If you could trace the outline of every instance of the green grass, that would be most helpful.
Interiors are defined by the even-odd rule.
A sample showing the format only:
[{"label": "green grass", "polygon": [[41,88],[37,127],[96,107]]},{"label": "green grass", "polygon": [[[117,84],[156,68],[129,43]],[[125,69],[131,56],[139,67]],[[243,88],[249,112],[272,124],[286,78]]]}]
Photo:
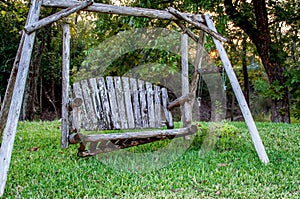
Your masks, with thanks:
[{"label": "green grass", "polygon": [[[236,137],[236,143],[232,149],[223,151],[211,150],[200,154],[198,150],[189,150],[167,163],[161,168],[154,170],[136,170],[132,172],[119,170],[111,164],[104,164],[103,159],[106,156],[86,158],[80,158],[76,157],[77,146],[73,145],[66,149],[60,149],[60,122],[21,122],[18,127],[6,189],[3,198],[144,198],[269,198],[300,198],[300,124],[285,124],[257,123],[258,128],[270,160],[270,164],[265,165],[260,162],[257,156],[249,134],[244,123],[229,123],[239,128],[239,133]],[[136,160],[131,159],[132,166],[141,164]],[[142,161],[150,154],[145,154],[138,160]],[[159,162],[170,157],[161,156]],[[38,147],[36,151],[32,151],[33,147]],[[121,161],[117,157],[114,161]],[[121,157],[122,153],[115,155]],[[124,164],[129,165],[127,160]]]}]

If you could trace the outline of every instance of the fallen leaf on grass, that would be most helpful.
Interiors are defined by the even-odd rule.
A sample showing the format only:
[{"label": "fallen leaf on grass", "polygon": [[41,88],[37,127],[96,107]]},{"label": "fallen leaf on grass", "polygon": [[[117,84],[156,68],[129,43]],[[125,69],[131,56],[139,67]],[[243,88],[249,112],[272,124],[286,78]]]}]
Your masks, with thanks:
[{"label": "fallen leaf on grass", "polygon": [[220,163],[216,165],[220,167],[228,166],[228,164],[224,163]]},{"label": "fallen leaf on grass", "polygon": [[38,147],[33,147],[29,149],[28,150],[28,151],[32,152],[35,151],[36,151],[40,148]]},{"label": "fallen leaf on grass", "polygon": [[220,195],[221,193],[221,191],[219,189],[216,193],[216,195]]}]

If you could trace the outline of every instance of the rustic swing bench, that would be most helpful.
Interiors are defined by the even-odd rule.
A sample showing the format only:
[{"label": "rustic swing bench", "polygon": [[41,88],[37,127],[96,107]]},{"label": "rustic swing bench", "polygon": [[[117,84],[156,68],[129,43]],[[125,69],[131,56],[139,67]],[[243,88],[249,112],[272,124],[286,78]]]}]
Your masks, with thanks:
[{"label": "rustic swing bench", "polygon": [[[255,124],[248,106],[233,70],[232,66],[221,41],[225,42],[228,40],[218,33],[212,20],[209,14],[203,15],[198,15],[182,13],[172,8],[168,10],[156,10],[144,8],[137,8],[111,5],[96,3],[90,0],[85,1],[37,0],[32,0],[25,27],[22,35],[14,64],[1,109],[0,116],[0,138],[3,135],[0,151],[0,196],[3,195],[12,153],[13,145],[15,139],[17,126],[29,68],[36,32],[40,28],[50,24],[70,15],[75,12],[82,10],[104,13],[125,15],[141,17],[146,17],[173,21],[184,31],[182,43],[182,56],[185,55],[181,66],[186,69],[182,71],[182,88],[186,90],[175,104],[188,98],[188,80],[187,35],[197,42],[201,41],[189,28],[182,23],[182,20],[200,30],[203,35],[203,31],[212,36],[229,79],[240,106],[254,144],[256,150],[260,159],[264,163],[268,163],[269,161]],[[61,145],[64,149],[68,147],[68,138],[74,141],[79,140],[85,149],[85,142],[90,142],[94,148],[99,148],[99,146],[94,147],[100,140],[106,140],[99,135],[81,137],[78,131],[73,136],[69,136],[69,109],[73,109],[72,113],[76,119],[72,123],[72,127],[75,131],[81,128],[74,128],[82,125],[78,123],[78,118],[83,118],[82,124],[87,124],[87,127],[103,126],[99,118],[105,118],[109,115],[101,114],[99,100],[99,95],[92,96],[87,99],[74,97],[72,102],[69,101],[69,77],[70,55],[70,25],[66,22],[63,27],[62,90],[62,128]],[[185,132],[193,132],[196,128],[191,125],[191,114],[189,111],[192,104],[188,102],[183,102],[183,126],[186,127]],[[64,8],[64,9],[50,16],[39,20],[41,5],[51,7]],[[167,129],[161,134],[153,134],[152,138],[173,136],[182,135],[181,129],[176,131],[172,129]],[[116,133],[111,135],[119,138],[114,140],[110,139],[112,144],[124,143],[118,146],[126,147],[126,143],[121,139],[130,140],[131,133],[127,133],[128,137],[120,137]],[[85,118],[85,113],[82,108],[88,100],[92,101],[93,109],[84,108],[85,111],[93,111],[86,116],[94,116]],[[111,115],[110,120],[103,120],[104,126],[112,128],[116,120],[112,120],[113,111],[110,111]],[[147,139],[151,138],[147,132],[142,132],[140,138],[136,137],[129,142],[134,143],[135,139]],[[143,128],[142,124],[143,119],[135,120],[135,125],[139,125]],[[149,116],[149,108],[144,109],[138,109]],[[154,121],[149,117],[148,124]],[[134,99],[134,94],[131,94],[129,98]],[[82,94],[88,90],[84,90],[80,92]],[[205,44],[203,40],[199,43]],[[121,116],[120,122],[124,120]],[[108,111],[104,106],[103,110]],[[81,117],[79,112],[83,112]],[[145,94],[146,97],[151,94]],[[123,125],[121,122],[117,125]],[[131,128],[127,122],[128,128]],[[86,155],[95,155],[90,153]],[[88,118],[92,120],[84,120]]]},{"label": "rustic swing bench", "polygon": [[[83,157],[95,155],[99,153],[108,152],[129,147],[161,140],[190,135],[197,131],[197,127],[193,126],[185,128],[173,129],[174,127],[171,111],[168,109],[181,104],[188,100],[188,97],[183,97],[174,101],[173,103],[169,103],[167,89],[163,87],[162,88],[149,82],[126,77],[115,77],[107,76],[106,78],[102,77],[86,79],[73,84],[72,97],[75,100],[70,100],[70,125],[72,133],[69,137],[69,142],[73,144],[80,143],[78,155]],[[111,130],[121,130],[135,129],[139,129],[139,132],[133,132],[106,134],[82,134],[80,130],[88,131]],[[142,129],[152,129],[143,132]],[[165,125],[168,129],[161,129]]]}]

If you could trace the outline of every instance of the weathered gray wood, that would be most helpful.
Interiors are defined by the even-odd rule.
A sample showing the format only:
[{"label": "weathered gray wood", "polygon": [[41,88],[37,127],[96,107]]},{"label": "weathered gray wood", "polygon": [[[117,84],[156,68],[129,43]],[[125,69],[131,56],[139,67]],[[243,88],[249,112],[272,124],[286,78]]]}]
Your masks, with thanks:
[{"label": "weathered gray wood", "polygon": [[24,29],[25,29],[26,33],[30,34],[31,33],[45,26],[57,21],[74,13],[85,8],[90,5],[94,3],[93,2],[92,0],[88,0],[84,2],[78,2],[78,4],[76,4],[63,10],[59,11],[59,12],[49,16],[36,22],[26,25]]},{"label": "weathered gray wood", "polygon": [[110,107],[109,102],[107,91],[105,84],[104,78],[102,77],[101,76],[98,80],[99,89],[101,98],[101,100],[103,107],[103,119],[106,126],[105,130],[106,129],[112,129],[113,127],[111,119],[111,111]]},{"label": "weathered gray wood", "polygon": [[141,112],[139,98],[139,92],[137,87],[137,83],[136,79],[132,78],[130,78],[130,86],[132,93],[133,91],[132,95],[133,111],[134,115],[135,123],[136,128],[140,128],[141,126]]},{"label": "weathered gray wood", "polygon": [[[189,93],[189,85],[188,66],[188,45],[187,34],[182,34],[181,43],[181,55],[182,75],[182,96],[188,95]],[[191,125],[192,119],[192,114],[191,116],[192,108],[192,107],[189,101],[187,101],[183,104],[182,111],[182,119],[183,127],[187,127]]]},{"label": "weathered gray wood", "polygon": [[167,107],[168,105],[168,96],[167,89],[165,88],[161,88],[162,96],[162,100],[163,108],[166,119],[166,124],[168,128],[173,128],[174,126],[173,121],[172,114]]},{"label": "weathered gray wood", "polygon": [[80,82],[83,96],[83,98],[85,105],[86,112],[88,120],[88,124],[85,127],[86,130],[97,130],[98,128],[98,122],[96,113],[94,107],[94,103],[92,99],[93,99],[95,95],[95,91],[91,89],[89,85],[88,80],[83,80]]},{"label": "weathered gray wood", "polygon": [[146,82],[146,88],[147,106],[149,122],[149,127],[151,128],[155,128],[154,108],[153,93],[152,84],[150,82]]},{"label": "weathered gray wood", "polygon": [[91,151],[95,151],[97,148],[97,146],[99,142],[91,142],[89,146],[89,149],[87,150]]},{"label": "weathered gray wood", "polygon": [[70,144],[77,144],[81,142],[80,134],[78,133],[73,133],[69,135],[68,139]]},{"label": "weathered gray wood", "polygon": [[[7,121],[4,131],[3,136],[0,152],[0,196],[3,195],[10,163],[12,151],[16,133],[17,125],[20,113],[26,82],[26,80],[28,73],[30,61],[31,56],[35,38],[35,33],[29,35],[25,35],[23,47],[22,51],[16,79],[9,112],[8,114]],[[28,18],[28,23],[32,23],[38,20],[42,1],[40,0],[33,0],[29,11]]]},{"label": "weathered gray wood", "polygon": [[68,146],[69,126],[69,118],[68,114],[69,110],[69,78],[70,58],[70,26],[67,22],[63,27],[63,45],[62,66],[62,128],[61,143],[61,147],[63,148],[67,148]]},{"label": "weathered gray wood", "polygon": [[149,126],[148,123],[149,122],[148,115],[148,111],[146,99],[146,93],[144,85],[144,81],[140,80],[138,80],[139,97],[140,101],[141,115],[141,123],[143,128],[147,128]]},{"label": "weathered gray wood", "polygon": [[[163,10],[157,10],[145,8],[128,7],[111,5],[98,3],[94,3],[94,4],[90,6],[85,9],[87,11],[99,12],[103,13],[114,14],[126,15],[142,17],[155,18],[159,19],[172,20],[176,20],[178,19],[167,11]],[[61,8],[65,8],[70,7],[78,3],[80,1],[72,0],[65,1],[57,0],[44,0],[43,3],[44,6],[48,6]],[[193,15],[195,14],[183,14],[183,15],[192,19],[194,20],[192,21],[204,22],[203,16],[199,14]]]},{"label": "weathered gray wood", "polygon": [[155,85],[154,86],[154,114],[155,126],[156,128],[160,128],[161,126],[162,117],[161,116],[161,104],[162,106],[161,99],[161,94],[160,87]]},{"label": "weathered gray wood", "polygon": [[90,109],[91,113],[90,117],[94,117],[90,119],[90,122],[92,122],[92,129],[94,130],[98,130],[100,122],[99,124],[98,116],[97,103],[99,103],[100,99],[98,99],[99,95],[99,91],[97,87],[97,82],[95,78],[91,78],[87,80],[88,89],[86,89],[87,93],[88,95],[89,93],[90,103]]},{"label": "weathered gray wood", "polygon": [[175,16],[179,18],[180,19],[184,20],[198,28],[204,31],[213,37],[223,42],[227,42],[229,40],[226,38],[222,35],[218,33],[217,32],[210,29],[205,25],[196,21],[192,20],[191,18],[187,17],[182,13],[173,8],[170,8],[169,11],[171,13]]},{"label": "weathered gray wood", "polygon": [[92,98],[94,111],[98,121],[98,125],[97,125],[99,129],[105,129],[105,124],[103,118],[103,110],[100,97],[99,94],[99,90],[97,85],[97,81],[96,78],[92,78],[90,79],[89,80],[89,84],[91,88],[92,91],[93,89],[93,93]]},{"label": "weathered gray wood", "polygon": [[121,121],[122,119],[119,114],[119,110],[118,106],[117,101],[115,90],[114,81],[112,77],[111,76],[107,76],[106,79],[107,88],[108,92],[110,105],[111,109],[111,116],[113,125],[113,129],[120,129],[121,127]]},{"label": "weathered gray wood", "polygon": [[189,94],[182,96],[169,103],[167,108],[170,110],[183,104],[186,102],[190,101],[194,96],[192,93],[189,93]]},{"label": "weathered gray wood", "polygon": [[115,76],[117,77],[114,77],[115,88],[116,92],[116,96],[119,112],[121,120],[121,128],[123,129],[127,129],[128,127],[128,123],[126,115],[125,104],[124,97],[124,93],[122,84],[121,79],[119,76]]},{"label": "weathered gray wood", "polygon": [[[221,42],[213,37],[213,40],[218,50],[220,57],[229,79],[236,97],[238,101],[243,115],[246,122],[253,142],[258,155],[260,159],[263,163],[267,164],[269,161],[268,157],[264,148],[264,146],[260,137],[254,121],[249,108],[245,99],[243,93],[236,77],[233,69],[229,59],[223,46]],[[208,27],[212,30],[216,32],[217,31],[212,20],[211,19],[210,15],[206,14],[205,17]]]},{"label": "weathered gray wood", "polygon": [[[79,132],[81,127],[86,125],[87,120],[86,117],[85,103],[84,102],[78,107],[74,107],[72,111],[72,128],[71,128],[73,132]],[[80,84],[81,83],[77,82],[73,84],[73,98],[75,98],[82,99],[83,102],[83,98],[81,89]]]},{"label": "weathered gray wood", "polygon": [[191,38],[196,42],[198,41],[199,37],[198,37],[188,28],[183,24],[182,25],[181,20],[180,22],[179,20],[174,22],[181,28],[183,32],[187,33],[190,37]]},{"label": "weathered gray wood", "polygon": [[74,99],[70,99],[68,105],[68,109],[71,110],[75,108],[76,107],[80,107],[82,105],[83,101],[81,98],[76,98]]},{"label": "weathered gray wood", "polygon": [[0,119],[0,140],[2,140],[2,134],[5,127],[6,121],[7,123],[7,118],[10,106],[13,93],[13,91],[15,83],[18,70],[19,63],[23,47],[25,36],[25,34],[23,30],[19,46],[17,52],[16,57],[14,61],[12,69],[8,83],[3,101],[1,106]]},{"label": "weathered gray wood", "polygon": [[82,137],[82,141],[87,142],[94,142],[106,140],[116,140],[123,139],[142,138],[147,138],[152,137],[166,135],[164,136],[173,135],[177,136],[177,135],[193,133],[197,131],[197,128],[194,124],[193,126],[185,128],[174,129],[162,130],[145,131],[139,132],[129,132],[121,133],[105,134],[101,134],[83,135],[79,137]]},{"label": "weathered gray wood", "polygon": [[[84,103],[79,107],[82,112],[82,126],[85,130],[108,129],[119,129],[148,128],[160,128],[162,124],[162,113],[161,106],[164,105],[165,110],[164,110],[167,120],[168,127],[173,128],[172,113],[167,109],[168,97],[166,91],[163,94],[159,86],[154,86],[149,82],[138,80],[138,86],[136,79],[124,77],[112,77],[108,76],[106,79],[106,86],[103,77],[99,77],[99,90],[97,87],[95,78],[93,78],[79,82],[73,84],[74,90],[74,94],[73,98],[79,100],[84,99]],[[123,116],[119,116],[120,120],[125,121],[126,125],[122,124],[117,128],[113,123],[114,118],[113,114],[122,112]],[[72,110],[72,108],[76,109],[80,105],[73,106],[71,105],[72,101],[68,105],[69,109]],[[80,119],[79,116],[75,116],[74,123]],[[74,128],[73,132],[78,132],[78,128]],[[95,117],[98,125],[95,126]],[[81,86],[77,86],[80,82]],[[141,113],[141,109],[143,110],[143,114]],[[110,121],[109,126],[107,121]]]},{"label": "weathered gray wood", "polygon": [[131,129],[135,128],[134,116],[133,112],[133,108],[131,96],[131,92],[130,88],[129,81],[128,77],[124,77],[120,78],[122,79],[124,93],[124,97],[126,109],[126,112],[128,124],[128,128]]}]

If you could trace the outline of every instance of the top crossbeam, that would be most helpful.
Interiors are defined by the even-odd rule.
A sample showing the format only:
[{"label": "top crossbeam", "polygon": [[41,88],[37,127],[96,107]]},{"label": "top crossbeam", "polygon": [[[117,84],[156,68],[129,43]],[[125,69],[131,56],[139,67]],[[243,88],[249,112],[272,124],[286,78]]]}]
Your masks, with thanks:
[{"label": "top crossbeam", "polygon": [[[145,8],[119,6],[99,3],[94,3],[82,10],[102,13],[113,14],[142,17],[152,18],[166,20],[171,20],[177,22],[181,20],[185,21],[199,29],[200,29],[217,39],[223,42],[227,42],[227,38],[222,35],[207,28],[205,20],[202,14],[181,13],[172,8],[169,10],[160,10]],[[68,8],[76,5],[80,3],[80,1],[74,0],[67,1],[55,0],[44,0],[42,5],[47,7]]]}]

